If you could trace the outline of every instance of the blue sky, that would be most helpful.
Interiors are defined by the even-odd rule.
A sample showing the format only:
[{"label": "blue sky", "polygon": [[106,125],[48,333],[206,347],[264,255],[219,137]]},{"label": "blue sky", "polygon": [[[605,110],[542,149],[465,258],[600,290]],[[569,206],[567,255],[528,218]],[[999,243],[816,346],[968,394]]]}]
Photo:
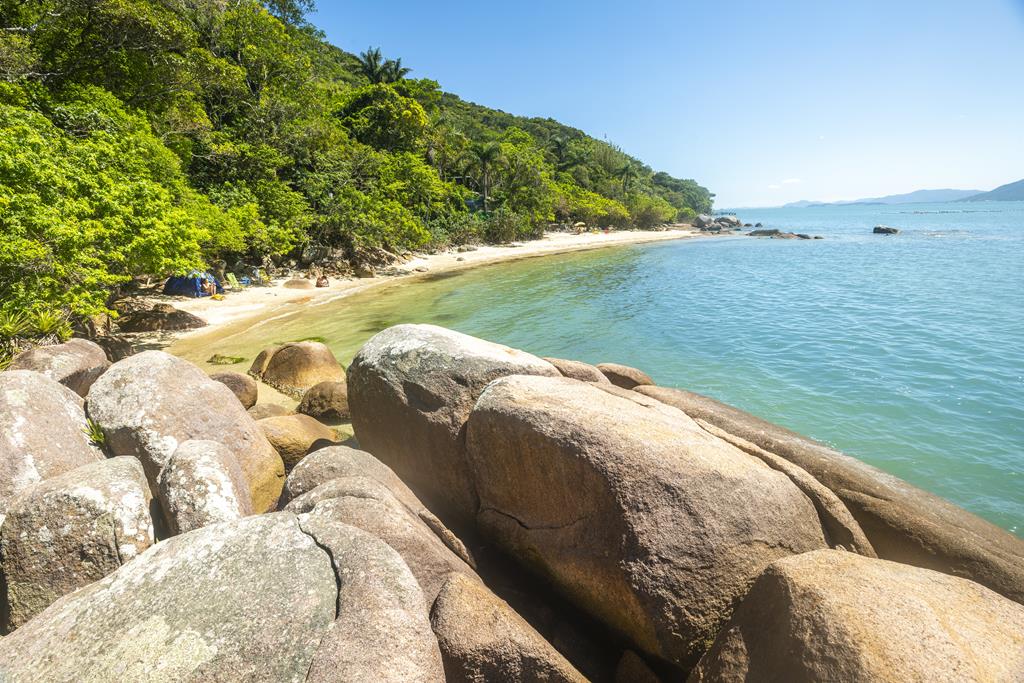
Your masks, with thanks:
[{"label": "blue sky", "polygon": [[463,98],[517,114],[554,118],[614,142],[657,169],[697,180],[718,194],[718,207],[769,206],[799,199],[825,200],[874,196],[928,188],[988,189],[1024,177],[1024,0],[937,0],[745,2],[522,0],[515,2],[446,1],[321,2],[311,19],[337,45],[354,53],[374,45],[414,69],[413,76],[432,78]]}]

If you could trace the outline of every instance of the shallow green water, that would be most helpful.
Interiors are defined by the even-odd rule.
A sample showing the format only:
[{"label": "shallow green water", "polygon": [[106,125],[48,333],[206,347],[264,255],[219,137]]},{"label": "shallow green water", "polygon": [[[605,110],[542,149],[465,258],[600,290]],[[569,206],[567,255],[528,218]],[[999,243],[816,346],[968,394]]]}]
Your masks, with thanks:
[{"label": "shallow green water", "polygon": [[[370,292],[321,306],[314,306],[201,349],[201,361],[214,352],[249,357],[273,342],[322,336],[346,364],[371,334],[400,322],[431,322],[544,355],[625,363],[644,368],[661,384],[702,392],[818,439],[939,494],[1019,534],[1024,527],[1024,203],[990,203],[747,211],[743,219],[827,236],[823,241],[775,241],[746,238],[666,243],[528,260]],[[869,234],[876,222],[903,227],[903,234],[889,239]]]}]

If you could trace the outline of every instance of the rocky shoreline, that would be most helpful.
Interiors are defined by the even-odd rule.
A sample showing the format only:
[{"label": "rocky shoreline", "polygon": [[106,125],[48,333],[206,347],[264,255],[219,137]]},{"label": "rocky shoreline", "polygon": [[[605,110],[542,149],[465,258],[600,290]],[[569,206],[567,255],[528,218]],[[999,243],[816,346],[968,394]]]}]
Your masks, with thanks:
[{"label": "rocky shoreline", "polygon": [[[544,358],[430,325],[398,325],[371,337],[347,370],[317,341],[285,344],[262,352],[248,372],[208,376],[189,362],[152,350],[111,363],[99,347],[83,339],[27,352],[0,376],[0,556],[4,579],[0,675],[4,680],[517,681],[969,680],[1014,681],[1024,678],[1024,542],[948,502],[817,443],[696,393],[656,386],[650,375],[629,366]],[[258,381],[300,400],[298,413],[256,403]],[[350,419],[354,438],[332,424]]]}]

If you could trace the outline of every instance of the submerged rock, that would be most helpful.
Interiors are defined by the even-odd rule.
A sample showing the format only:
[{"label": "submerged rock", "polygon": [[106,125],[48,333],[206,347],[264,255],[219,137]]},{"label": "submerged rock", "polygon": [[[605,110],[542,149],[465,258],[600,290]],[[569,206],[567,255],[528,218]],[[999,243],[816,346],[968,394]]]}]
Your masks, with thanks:
[{"label": "submerged rock", "polygon": [[16,497],[39,482],[82,466],[102,460],[104,455],[90,440],[89,429],[81,397],[69,388],[42,374],[26,370],[0,372],[0,521]]},{"label": "submerged rock", "polygon": [[467,423],[467,450],[480,500],[478,522],[483,533],[516,560],[551,582],[574,602],[629,639],[642,650],[685,668],[694,664],[749,584],[772,560],[828,546],[814,505],[786,476],[703,431],[681,412],[648,399],[629,400],[588,384],[562,378],[516,376],[494,381],[481,395]]},{"label": "submerged rock", "polygon": [[431,325],[398,325],[377,334],[362,347],[349,369],[348,386],[352,420],[360,445],[393,469],[439,516],[466,521],[472,520],[477,510],[477,499],[463,443],[462,429],[478,395],[490,381],[509,374],[560,376],[552,365],[532,355]]},{"label": "submerged rock", "polygon": [[258,421],[270,417],[275,417],[293,414],[289,409],[284,406],[276,404],[257,404],[248,409],[248,413],[253,419]]},{"label": "submerged rock", "polygon": [[117,326],[122,332],[131,333],[162,331],[175,331],[201,328],[208,325],[203,319],[191,313],[178,309],[170,304],[158,303],[146,308],[131,308],[123,312],[117,321]]},{"label": "submerged rock", "polygon": [[100,425],[106,438],[106,445],[113,453],[134,455],[142,461],[152,487],[156,491],[158,474],[181,443],[194,439],[216,441],[228,447],[240,465],[248,482],[255,512],[262,512],[273,508],[280,494],[284,478],[284,466],[280,457],[228,387],[211,379],[197,367],[188,362],[159,351],[147,351],[115,363],[91,388],[87,401],[90,417]]},{"label": "submerged rock", "polygon": [[23,352],[14,358],[9,368],[11,370],[29,370],[38,372],[66,386],[84,398],[92,384],[110,365],[105,352],[98,344],[81,338],[74,338],[64,343],[50,346],[40,346]]},{"label": "submerged rock", "polygon": [[139,555],[154,543],[154,532],[150,512],[150,490],[141,464],[133,457],[119,457],[88,464],[43,481],[13,503],[0,530],[5,581],[3,629],[5,633],[21,626],[60,597],[101,579]]},{"label": "submerged rock", "polygon": [[248,483],[240,466],[231,451],[224,445],[214,441],[190,440],[181,444],[165,465],[158,478],[160,502],[171,533],[176,534],[185,533],[214,523],[232,521],[254,513]]},{"label": "submerged rock", "polygon": [[894,227],[882,225],[874,226],[873,234],[891,235],[897,234],[901,231],[899,229]]},{"label": "submerged rock", "polygon": [[1024,678],[1024,607],[972,582],[922,569],[837,551],[820,551],[783,559],[769,566],[756,581],[689,681],[739,682],[755,680],[806,681],[1015,681]]}]

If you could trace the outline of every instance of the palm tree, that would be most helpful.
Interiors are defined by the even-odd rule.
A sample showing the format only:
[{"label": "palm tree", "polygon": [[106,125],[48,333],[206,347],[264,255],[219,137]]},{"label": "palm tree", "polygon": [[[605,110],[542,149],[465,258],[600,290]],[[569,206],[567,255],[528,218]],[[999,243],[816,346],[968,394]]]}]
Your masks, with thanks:
[{"label": "palm tree", "polygon": [[620,168],[617,174],[621,181],[623,194],[627,192],[630,186],[638,179],[639,175],[637,170],[634,164],[628,162]]},{"label": "palm tree", "polygon": [[563,135],[555,135],[549,141],[549,145],[557,163],[557,167],[561,170],[565,165],[568,149],[568,141]]},{"label": "palm tree", "polygon": [[379,48],[369,48],[358,56],[360,72],[373,84],[388,83],[394,83],[403,79],[411,72],[410,68],[402,66],[401,58],[394,60],[389,59],[385,60]]},{"label": "palm tree", "polygon": [[410,68],[402,66],[400,57],[396,60],[387,60],[383,66],[383,82],[390,83],[395,83],[401,80],[412,71]]},{"label": "palm tree", "polygon": [[483,211],[487,212],[488,193],[490,185],[490,172],[499,161],[501,157],[501,146],[495,142],[486,143],[474,143],[470,150],[471,163],[479,170],[480,176],[479,180],[482,192],[483,204]]},{"label": "palm tree", "polygon": [[372,83],[379,83],[383,81],[386,67],[380,48],[368,48],[365,52],[361,53],[358,58],[361,73]]}]

